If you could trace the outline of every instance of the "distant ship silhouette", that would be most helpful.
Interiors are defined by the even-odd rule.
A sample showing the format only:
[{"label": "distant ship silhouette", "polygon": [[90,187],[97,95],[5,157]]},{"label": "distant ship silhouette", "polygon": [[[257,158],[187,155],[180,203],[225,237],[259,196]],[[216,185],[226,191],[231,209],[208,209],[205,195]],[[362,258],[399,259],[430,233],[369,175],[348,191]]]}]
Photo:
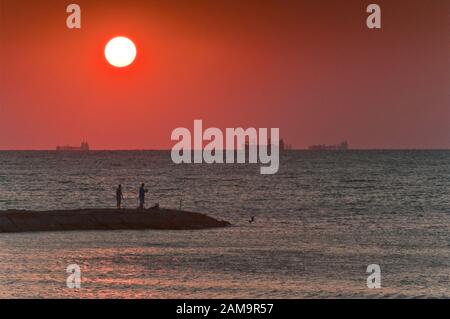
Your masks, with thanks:
[{"label": "distant ship silhouette", "polygon": [[90,149],[89,144],[86,142],[88,141],[83,141],[79,147],[73,146],[57,146],[56,149],[58,151],[89,151]]},{"label": "distant ship silhouette", "polygon": [[347,141],[345,141],[341,143],[336,145],[313,145],[309,147],[309,150],[344,150],[344,151],[349,149],[349,145]]},{"label": "distant ship silhouette", "polygon": [[[244,148],[248,154],[250,148],[256,148],[258,151],[260,147],[264,147],[267,148],[268,152],[271,152],[272,147],[276,145],[272,143],[271,139],[268,139],[268,140],[267,144],[252,143],[247,139],[244,145]],[[277,146],[280,152],[282,152],[286,150],[291,150],[292,146],[290,145],[285,143],[283,139],[280,139],[278,144]]]}]

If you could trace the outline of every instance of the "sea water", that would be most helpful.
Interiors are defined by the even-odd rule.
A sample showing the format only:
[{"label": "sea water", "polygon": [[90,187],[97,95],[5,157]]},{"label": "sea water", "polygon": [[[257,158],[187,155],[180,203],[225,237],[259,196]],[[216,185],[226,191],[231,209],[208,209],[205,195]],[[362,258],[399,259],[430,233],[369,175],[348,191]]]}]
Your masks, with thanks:
[{"label": "sea water", "polygon": [[[0,152],[0,210],[15,209],[46,210],[115,206],[115,188],[121,182],[125,196],[124,205],[131,208],[138,207],[137,193],[142,181],[149,190],[147,204],[159,203],[161,207],[178,208],[199,212],[232,222],[230,228],[196,231],[107,231],[0,234],[0,297],[65,298],[216,298],[423,297],[450,297],[450,151],[357,151],[337,152],[287,151],[281,154],[279,172],[274,175],[260,175],[258,164],[187,164],[173,165],[168,151],[81,152]],[[70,289],[66,287],[67,267],[72,263],[81,267],[81,289]],[[381,289],[368,289],[366,267],[377,263],[381,269]],[[252,215],[256,218],[254,224],[248,222]]]}]

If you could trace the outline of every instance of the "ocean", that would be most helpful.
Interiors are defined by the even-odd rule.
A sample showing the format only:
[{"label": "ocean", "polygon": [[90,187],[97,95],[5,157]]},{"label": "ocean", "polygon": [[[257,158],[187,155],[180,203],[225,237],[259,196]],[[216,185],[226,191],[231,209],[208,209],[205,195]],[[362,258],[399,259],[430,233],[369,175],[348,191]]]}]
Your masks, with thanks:
[{"label": "ocean", "polygon": [[[0,210],[16,209],[49,210],[115,206],[115,189],[120,182],[123,186],[125,207],[137,207],[137,191],[143,181],[149,190],[147,204],[200,212],[233,223],[231,228],[194,231],[107,231],[0,234],[0,298],[316,298],[397,298],[450,297],[450,151],[355,151],[341,152],[286,151],[281,155],[279,173],[274,175],[260,175],[260,164],[187,164],[173,165],[168,151],[94,151],[86,153],[30,152],[0,152]],[[72,263],[81,267],[81,289],[70,289],[66,287],[67,267]],[[381,289],[369,289],[367,285],[367,266],[378,264],[381,270]],[[247,221],[253,216],[256,221],[251,224]]]}]

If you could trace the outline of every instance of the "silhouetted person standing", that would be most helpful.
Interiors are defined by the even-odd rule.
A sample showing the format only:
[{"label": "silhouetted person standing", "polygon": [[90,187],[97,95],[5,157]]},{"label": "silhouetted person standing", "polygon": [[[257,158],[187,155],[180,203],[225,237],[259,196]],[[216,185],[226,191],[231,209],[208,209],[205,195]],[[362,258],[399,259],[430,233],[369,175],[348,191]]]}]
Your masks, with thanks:
[{"label": "silhouetted person standing", "polygon": [[120,183],[116,191],[116,197],[117,205],[117,209],[121,209],[121,203],[123,198],[122,187]]},{"label": "silhouetted person standing", "polygon": [[139,190],[139,207],[140,209],[144,209],[145,201],[145,195],[148,191],[149,190],[145,189],[145,185],[143,182]]}]

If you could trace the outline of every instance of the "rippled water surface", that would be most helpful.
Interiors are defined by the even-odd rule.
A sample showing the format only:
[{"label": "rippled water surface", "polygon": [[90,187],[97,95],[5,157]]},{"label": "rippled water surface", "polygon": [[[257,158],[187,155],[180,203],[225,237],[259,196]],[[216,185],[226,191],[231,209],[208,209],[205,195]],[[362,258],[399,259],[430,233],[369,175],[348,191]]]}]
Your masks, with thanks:
[{"label": "rippled water surface", "polygon": [[[168,152],[95,152],[85,153],[27,152],[0,152],[0,210],[21,208],[39,210],[114,206],[114,189],[119,182],[124,186],[126,207],[137,207],[136,191],[141,182],[145,182],[149,191],[149,204],[158,202],[161,206],[176,208],[182,203],[183,209],[198,211],[232,222],[234,226],[226,229],[199,231],[137,231],[0,234],[0,297],[117,297],[121,298],[240,297],[272,298],[333,297],[450,297],[450,151],[371,151],[325,152],[292,151],[282,155],[279,173],[273,176],[259,175],[259,165],[173,165]],[[75,263],[81,266],[82,272],[82,287],[79,291],[66,288],[66,266]],[[382,272],[382,290],[369,290],[366,285],[368,264],[380,264]],[[250,225],[247,221],[252,216],[256,216],[256,223]]]}]

